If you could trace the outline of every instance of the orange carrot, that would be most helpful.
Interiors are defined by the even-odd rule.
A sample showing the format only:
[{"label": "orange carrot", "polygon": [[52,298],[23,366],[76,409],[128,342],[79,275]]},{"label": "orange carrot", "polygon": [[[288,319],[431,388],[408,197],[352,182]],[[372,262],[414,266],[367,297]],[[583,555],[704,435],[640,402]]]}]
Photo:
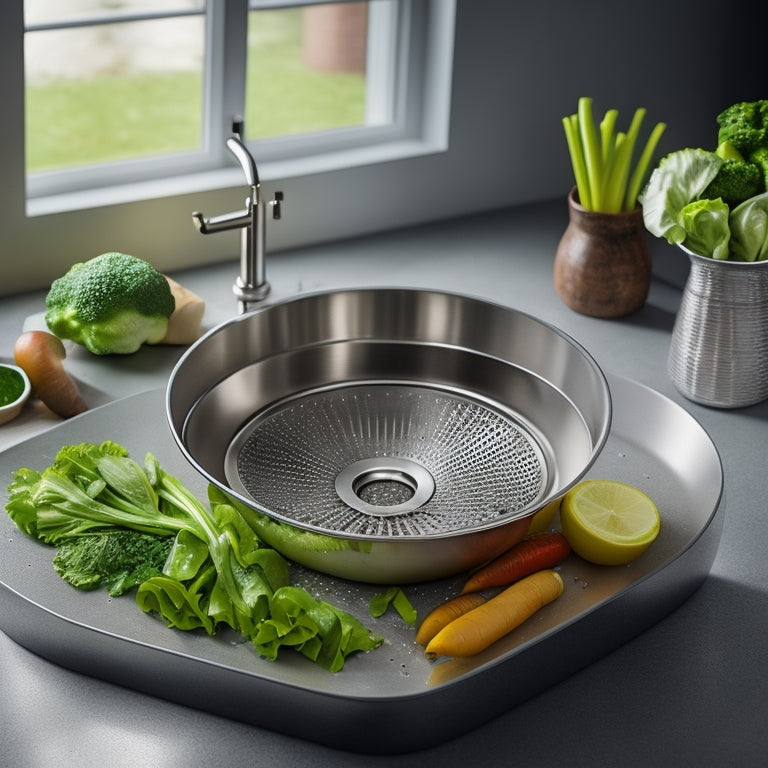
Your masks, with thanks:
[{"label": "orange carrot", "polygon": [[80,395],[74,382],[65,370],[62,362],[67,355],[62,342],[58,337],[45,331],[34,330],[22,333],[17,339],[14,346],[14,357],[17,365],[25,371],[36,394],[52,412],[66,419],[87,410],[88,406]]},{"label": "orange carrot", "polygon": [[431,660],[440,656],[467,657],[479,653],[520,625],[545,605],[553,601],[563,593],[564,585],[560,575],[556,570],[548,569],[536,572],[516,582],[497,595],[478,607],[462,615],[443,628],[426,646],[425,653]]},{"label": "orange carrot", "polygon": [[485,602],[485,597],[476,593],[456,597],[443,603],[428,614],[422,622],[416,634],[416,642],[421,645],[426,646],[435,635],[448,624],[463,614],[477,607]]},{"label": "orange carrot", "polygon": [[554,567],[563,561],[571,551],[571,547],[563,534],[558,531],[548,531],[529,536],[471,576],[463,587],[461,594],[479,591],[490,587],[505,586],[537,571]]}]

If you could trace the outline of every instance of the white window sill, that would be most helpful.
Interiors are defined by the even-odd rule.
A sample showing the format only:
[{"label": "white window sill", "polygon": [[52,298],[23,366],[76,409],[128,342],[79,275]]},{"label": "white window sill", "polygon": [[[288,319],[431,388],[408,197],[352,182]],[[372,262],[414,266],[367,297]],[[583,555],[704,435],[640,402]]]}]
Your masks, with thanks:
[{"label": "white window sill", "polygon": [[[175,196],[244,186],[243,172],[234,162],[232,167],[114,186],[90,189],[28,199],[26,211],[28,218]],[[430,155],[446,151],[448,144],[447,136],[428,140],[403,140],[292,159],[258,162],[260,182],[309,175]]]}]

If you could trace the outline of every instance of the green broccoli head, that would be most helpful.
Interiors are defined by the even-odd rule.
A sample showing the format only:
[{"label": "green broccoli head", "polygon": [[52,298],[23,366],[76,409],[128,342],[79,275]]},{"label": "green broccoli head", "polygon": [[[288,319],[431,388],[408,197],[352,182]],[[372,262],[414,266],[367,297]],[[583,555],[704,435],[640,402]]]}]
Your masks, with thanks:
[{"label": "green broccoli head", "polygon": [[751,102],[741,102],[731,105],[720,113],[716,119],[719,126],[718,143],[729,141],[746,158],[754,151],[761,147],[768,147],[768,100],[758,100]]},{"label": "green broccoli head", "polygon": [[46,297],[46,323],[53,334],[63,339],[69,339],[83,345],[94,354],[127,354],[136,352],[143,343],[158,343],[165,336],[169,318],[175,307],[175,301],[166,278],[145,260],[113,251],[73,265],[66,274],[54,281]]},{"label": "green broccoli head", "polygon": [[764,146],[756,149],[749,154],[749,161],[759,167],[762,175],[763,183],[763,191],[768,190],[768,146]]},{"label": "green broccoli head", "polygon": [[705,189],[700,198],[705,199],[715,199],[720,198],[732,209],[742,202],[765,191],[765,184],[762,169],[757,164],[741,160],[725,160],[715,177]]}]

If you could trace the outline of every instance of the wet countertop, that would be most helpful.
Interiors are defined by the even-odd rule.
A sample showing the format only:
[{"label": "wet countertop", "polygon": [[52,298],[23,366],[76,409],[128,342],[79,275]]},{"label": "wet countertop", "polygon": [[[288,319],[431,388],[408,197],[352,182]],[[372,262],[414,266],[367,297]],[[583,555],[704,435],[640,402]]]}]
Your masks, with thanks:
[{"label": "wet countertop", "polygon": [[[725,474],[726,504],[721,542],[710,576],[695,594],[671,615],[614,652],[480,728],[442,746],[409,755],[364,758],[197,711],[69,671],[40,658],[0,634],[0,765],[22,768],[52,765],[173,768],[224,763],[229,765],[354,766],[361,764],[464,766],[468,765],[573,766],[760,765],[768,748],[766,683],[768,672],[768,546],[766,454],[768,403],[730,411],[692,404],[676,392],[666,373],[666,357],[688,263],[665,243],[653,242],[654,278],[646,307],[627,319],[601,320],[578,315],[563,305],[552,287],[552,263],[568,215],[562,202],[528,206],[273,255],[267,269],[274,301],[308,291],[367,286],[408,286],[460,292],[508,305],[554,324],[583,344],[605,370],[641,382],[685,408],[708,431],[720,454]],[[68,344],[67,367],[91,407],[165,385],[182,348],[149,346],[132,356],[99,358]],[[174,277],[206,300],[205,327],[213,327],[238,311],[231,288],[238,269],[236,259],[226,263],[177,273]],[[11,361],[13,342],[23,327],[38,324],[45,292],[0,298],[0,360]],[[33,400],[16,420],[0,427],[0,451],[13,451],[15,446],[60,422]]]}]

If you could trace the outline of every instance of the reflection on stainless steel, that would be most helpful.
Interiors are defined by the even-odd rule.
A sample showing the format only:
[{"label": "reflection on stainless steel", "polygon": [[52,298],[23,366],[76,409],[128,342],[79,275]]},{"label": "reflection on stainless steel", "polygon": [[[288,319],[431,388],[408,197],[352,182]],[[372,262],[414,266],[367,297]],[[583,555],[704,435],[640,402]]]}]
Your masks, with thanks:
[{"label": "reflection on stainless steel", "polygon": [[215,328],[186,352],[171,375],[167,403],[171,429],[186,458],[209,480],[249,505],[284,523],[334,538],[327,551],[308,551],[301,562],[322,571],[365,581],[392,582],[418,581],[459,572],[497,554],[525,535],[532,515],[582,477],[601,450],[610,428],[611,402],[606,378],[590,355],[564,333],[527,315],[480,300],[453,294],[401,289],[370,289],[311,294],[253,311]]},{"label": "reflection on stainless steel", "polygon": [[[170,631],[159,618],[143,615],[129,597],[108,601],[102,594],[72,589],[51,566],[51,549],[20,533],[8,516],[0,517],[0,629],[20,645],[45,658],[80,672],[220,715],[347,750],[366,752],[408,752],[437,745],[477,727],[613,650],[675,609],[703,583],[716,555],[724,517],[723,470],[713,441],[686,410],[642,385],[609,374],[614,412],[610,435],[588,476],[618,478],[651,493],[662,514],[662,530],[654,545],[628,567],[593,566],[572,554],[559,568],[565,583],[564,595],[486,651],[470,659],[433,664],[414,642],[414,631],[393,611],[376,620],[374,630],[386,637],[387,646],[349,661],[342,674],[332,675],[297,654],[281,656],[278,663],[259,658],[248,644],[223,631],[212,639],[193,632]],[[204,499],[206,481],[176,449],[169,431],[146,429],[164,417],[164,393],[156,389],[96,408],[0,454],[0,472],[7,477],[20,466],[39,467],[63,445],[106,435],[116,437],[137,458],[150,449],[165,467]],[[346,581],[294,565],[292,579],[368,623],[370,600],[382,587]],[[465,578],[461,577],[409,586],[406,593],[421,616],[459,591]],[[381,733],[397,733],[397,738],[381,739]]]},{"label": "reflection on stainless steel", "polygon": [[744,262],[714,259],[695,254],[683,246],[679,246],[690,258],[690,270],[673,330],[668,357],[668,372],[674,384],[683,395],[692,401],[713,407],[734,408],[756,404],[768,398],[768,261]]}]

